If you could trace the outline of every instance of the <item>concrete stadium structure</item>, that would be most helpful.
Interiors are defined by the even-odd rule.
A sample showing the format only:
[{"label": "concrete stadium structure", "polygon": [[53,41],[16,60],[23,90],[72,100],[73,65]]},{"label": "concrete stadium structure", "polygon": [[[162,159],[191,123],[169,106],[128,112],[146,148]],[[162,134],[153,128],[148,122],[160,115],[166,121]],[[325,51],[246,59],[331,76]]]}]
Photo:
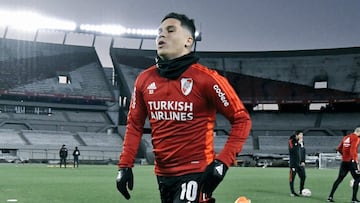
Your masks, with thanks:
[{"label": "concrete stadium structure", "polygon": [[[102,67],[94,47],[86,47],[8,39],[0,39],[0,157],[17,157],[21,160],[46,162],[58,159],[58,149],[65,143],[70,151],[77,145],[82,152],[81,161],[92,163],[115,163],[121,150],[125,128],[127,111],[135,79],[140,72],[155,63],[156,51],[150,50],[111,48],[110,52],[114,67],[113,71]],[[344,134],[351,132],[359,124],[360,112],[360,47],[343,48],[312,50],[254,52],[198,52],[200,62],[217,71],[228,79],[243,101],[251,115],[253,122],[253,128],[242,154],[257,154],[262,153],[287,154],[287,138],[296,130],[304,130],[309,153],[333,152],[335,146]],[[153,162],[150,127],[147,123],[138,156],[139,160],[146,159],[149,163]],[[215,147],[217,151],[222,150],[230,124],[219,114],[216,125]],[[278,110],[256,109],[261,104],[277,104]],[[309,110],[311,103],[326,103],[321,110]],[[326,82],[326,87],[320,89],[314,88],[315,82]]]}]

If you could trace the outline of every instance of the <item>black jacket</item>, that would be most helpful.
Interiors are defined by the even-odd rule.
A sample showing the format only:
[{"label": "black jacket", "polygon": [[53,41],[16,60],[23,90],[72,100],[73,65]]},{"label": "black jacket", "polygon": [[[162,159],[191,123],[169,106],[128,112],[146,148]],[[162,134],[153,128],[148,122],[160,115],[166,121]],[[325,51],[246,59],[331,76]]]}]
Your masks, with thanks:
[{"label": "black jacket", "polygon": [[68,156],[68,152],[67,148],[63,147],[62,147],[59,152],[59,156],[62,158],[66,158]]},{"label": "black jacket", "polygon": [[289,155],[289,166],[292,167],[299,167],[302,162],[305,162],[306,155],[306,151],[303,143],[302,145],[296,140],[295,136],[291,136],[288,141]]}]

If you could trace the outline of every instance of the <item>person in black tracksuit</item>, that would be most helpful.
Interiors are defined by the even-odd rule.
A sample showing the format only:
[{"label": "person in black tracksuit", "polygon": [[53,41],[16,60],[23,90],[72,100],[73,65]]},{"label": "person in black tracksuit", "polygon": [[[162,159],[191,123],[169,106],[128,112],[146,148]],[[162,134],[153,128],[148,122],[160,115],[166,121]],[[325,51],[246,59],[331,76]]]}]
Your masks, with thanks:
[{"label": "person in black tracksuit", "polygon": [[64,163],[65,169],[66,167],[67,161],[68,151],[64,143],[59,151],[60,161],[60,169]]},{"label": "person in black tracksuit", "polygon": [[306,151],[304,146],[303,137],[303,132],[301,131],[297,131],[289,138],[288,142],[289,152],[289,165],[290,169],[289,180],[290,186],[291,196],[299,196],[299,194],[295,192],[294,187],[294,181],[297,173],[300,179],[300,195],[302,194],[301,193],[304,188],[306,176],[305,169],[305,165]]},{"label": "person in black tracksuit", "polygon": [[74,161],[73,165],[74,169],[75,167],[79,167],[79,160],[80,152],[78,148],[79,147],[75,147],[75,150],[73,152]]}]

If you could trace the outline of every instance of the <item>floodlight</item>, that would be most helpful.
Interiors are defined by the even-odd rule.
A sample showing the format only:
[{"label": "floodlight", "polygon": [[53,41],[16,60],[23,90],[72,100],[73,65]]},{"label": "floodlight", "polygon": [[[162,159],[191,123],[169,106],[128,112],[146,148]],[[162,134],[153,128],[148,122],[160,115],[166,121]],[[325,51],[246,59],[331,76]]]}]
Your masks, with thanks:
[{"label": "floodlight", "polygon": [[157,30],[146,29],[142,29],[126,28],[120,25],[105,25],[107,24],[101,25],[81,24],[79,29],[85,32],[95,32],[103,34],[114,35],[129,37],[136,38],[156,38],[157,34]]},{"label": "floodlight", "polygon": [[[156,29],[142,29],[130,28],[126,28],[120,25],[105,25],[107,24],[101,25],[85,24],[81,24],[79,28],[80,28],[81,31],[86,32],[93,32],[107,35],[111,35],[120,36],[128,38],[149,39],[155,39],[158,35],[158,30]],[[196,30],[195,35],[196,41],[201,41],[201,34],[197,31]]]},{"label": "floodlight", "polygon": [[103,34],[116,35],[120,35],[126,32],[126,30],[123,26],[119,25],[105,25],[107,24],[101,25],[100,25],[82,24],[80,26],[80,30],[82,30],[86,32],[98,32]]},{"label": "floodlight", "polygon": [[0,25],[22,30],[33,30],[46,29],[61,30],[72,31],[76,29],[76,23],[69,21],[62,20],[43,16],[35,12],[29,11],[11,11],[0,10]]}]

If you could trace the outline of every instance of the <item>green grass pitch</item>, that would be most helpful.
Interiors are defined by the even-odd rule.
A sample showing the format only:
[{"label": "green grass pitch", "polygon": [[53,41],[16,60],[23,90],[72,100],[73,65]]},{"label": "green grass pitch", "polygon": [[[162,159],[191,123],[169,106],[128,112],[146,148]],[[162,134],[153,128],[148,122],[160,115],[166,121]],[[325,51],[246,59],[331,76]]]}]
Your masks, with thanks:
[{"label": "green grass pitch", "polygon": [[[135,179],[134,189],[131,193],[131,198],[128,202],[117,192],[115,184],[115,179],[117,168],[115,165],[81,165],[78,169],[51,167],[41,164],[27,164],[23,165],[9,164],[0,164],[0,203],[5,203],[9,200],[17,199],[17,203],[119,203],[123,202],[136,203],[160,203],[156,180],[153,171],[153,166],[135,166],[133,171]],[[288,168],[263,168],[231,167],[222,183],[217,189],[214,194],[217,203],[233,203],[238,196],[245,196],[252,200],[252,203],[301,203],[306,202],[310,203],[321,202],[325,202],[333,182],[337,175],[338,169],[320,169],[307,168],[307,173],[306,188],[312,189],[312,197],[290,197],[288,181]],[[339,187],[335,195],[336,202],[350,202],[351,194],[351,189],[349,185],[350,178],[350,174]],[[295,184],[298,189],[299,178],[296,177]]]}]

